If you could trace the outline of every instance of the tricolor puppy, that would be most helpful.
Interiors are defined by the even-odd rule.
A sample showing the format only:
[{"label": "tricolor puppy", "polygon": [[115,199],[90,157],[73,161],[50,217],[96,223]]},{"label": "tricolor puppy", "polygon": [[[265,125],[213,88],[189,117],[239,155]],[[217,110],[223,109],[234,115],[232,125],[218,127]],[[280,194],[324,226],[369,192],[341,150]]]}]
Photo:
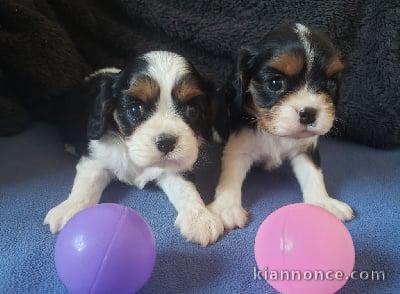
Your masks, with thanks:
[{"label": "tricolor puppy", "polygon": [[64,122],[64,131],[68,143],[84,152],[76,168],[77,172],[71,192],[66,200],[49,211],[44,221],[53,233],[58,232],[73,215],[84,208],[98,203],[104,189],[113,179],[142,188],[150,181],[154,181],[166,194],[178,212],[176,223],[181,232],[188,240],[204,245],[215,242],[224,229],[220,220],[208,211],[194,184],[186,178],[185,173],[190,172],[199,156],[199,149],[204,138],[210,136],[211,131],[210,118],[210,108],[213,89],[185,58],[171,52],[153,51],[139,57],[130,65],[121,71],[117,69],[104,69],[93,74],[86,79],[80,93],[80,98],[65,103],[61,111],[69,114],[69,119],[60,119],[60,123]]},{"label": "tricolor puppy", "polygon": [[343,221],[353,218],[353,211],[348,205],[329,196],[326,190],[320,164],[317,142],[319,136],[327,133],[332,127],[335,117],[335,104],[338,93],[338,82],[339,76],[344,67],[339,54],[329,39],[320,32],[300,24],[283,27],[268,34],[264,40],[256,47],[242,50],[239,57],[237,74],[230,88],[231,104],[229,105],[230,113],[231,133],[223,153],[222,170],[214,201],[209,207],[223,222],[226,229],[245,226],[247,219],[247,213],[241,204],[241,188],[247,172],[255,163],[260,164],[269,170],[280,166],[285,159],[289,160],[300,185],[305,202],[323,207]]}]

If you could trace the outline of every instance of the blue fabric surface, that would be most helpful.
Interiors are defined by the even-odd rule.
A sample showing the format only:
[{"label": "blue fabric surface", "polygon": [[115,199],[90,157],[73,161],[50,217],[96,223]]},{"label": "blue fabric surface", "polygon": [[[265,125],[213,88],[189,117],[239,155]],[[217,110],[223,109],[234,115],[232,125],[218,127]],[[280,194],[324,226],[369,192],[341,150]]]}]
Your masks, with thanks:
[{"label": "blue fabric surface", "polygon": [[[253,268],[255,264],[253,249],[254,238],[258,227],[266,216],[276,209],[284,205],[301,201],[300,190],[288,166],[270,173],[255,169],[251,172],[244,185],[244,206],[250,210],[251,216],[250,223],[246,228],[227,233],[217,244],[204,248],[185,242],[174,225],[175,211],[163,193],[153,186],[149,186],[142,190],[116,183],[107,188],[102,198],[102,202],[115,202],[134,208],[148,221],[154,231],[157,244],[157,259],[154,273],[142,292],[151,293],[275,293],[264,281],[253,280]],[[55,128],[37,124],[24,133],[13,138],[0,138],[0,293],[66,293],[65,289],[57,277],[54,264],[54,248],[55,238],[42,223],[45,213],[68,195],[73,181],[77,159],[63,152],[63,147]],[[375,150],[359,145],[324,139],[321,143],[321,152],[326,181],[329,193],[350,204],[357,212],[357,217],[347,225],[353,237],[356,249],[356,270],[386,270],[386,281],[369,281],[351,280],[340,293],[399,293],[400,287],[400,213],[400,150],[389,151]],[[217,164],[213,163],[219,154],[218,147],[208,152],[214,155],[204,162],[198,176],[200,189],[207,201],[211,198],[219,172]]]}]

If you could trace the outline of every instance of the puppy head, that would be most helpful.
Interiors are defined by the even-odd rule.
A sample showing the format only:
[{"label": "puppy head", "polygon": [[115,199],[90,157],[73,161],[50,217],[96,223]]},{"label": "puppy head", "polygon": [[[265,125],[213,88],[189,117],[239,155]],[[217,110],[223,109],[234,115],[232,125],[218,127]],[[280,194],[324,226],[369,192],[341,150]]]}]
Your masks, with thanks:
[{"label": "puppy head", "polygon": [[284,136],[298,138],[326,134],[333,125],[335,114],[335,101],[338,93],[338,77],[344,66],[337,51],[329,39],[321,33],[300,24],[292,26],[283,27],[270,33],[259,47],[242,50],[239,57],[238,68],[239,75],[238,80],[238,95],[236,103],[249,114],[254,117],[258,128],[277,136]]},{"label": "puppy head", "polygon": [[163,51],[153,51],[139,57],[128,67],[108,80],[104,81],[92,117],[89,122],[89,138],[98,140],[107,130],[118,132],[125,142],[130,159],[138,166],[143,168],[156,166],[172,171],[183,171],[191,169],[198,156],[199,147],[203,139],[211,134],[210,116],[210,107],[212,87],[206,82],[186,59],[174,53]]}]

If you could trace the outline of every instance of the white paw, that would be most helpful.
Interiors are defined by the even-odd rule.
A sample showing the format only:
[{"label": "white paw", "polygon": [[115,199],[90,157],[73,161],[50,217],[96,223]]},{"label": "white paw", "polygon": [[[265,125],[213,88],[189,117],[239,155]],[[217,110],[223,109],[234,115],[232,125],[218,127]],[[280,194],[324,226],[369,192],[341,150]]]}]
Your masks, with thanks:
[{"label": "white paw", "polygon": [[65,200],[65,201],[61,203],[57,206],[51,209],[47,214],[44,220],[43,224],[49,225],[50,231],[54,234],[61,230],[71,217],[81,210],[89,206],[82,202],[77,202],[69,200]]},{"label": "white paw", "polygon": [[218,238],[223,232],[223,225],[219,219],[217,218],[204,207],[195,207],[193,208],[185,209],[178,213],[175,224],[180,230],[182,235],[189,241],[205,246],[216,242]]},{"label": "white paw", "polygon": [[347,204],[338,200],[329,197],[321,201],[317,202],[312,202],[309,204],[313,204],[321,207],[324,208],[330,212],[342,221],[347,221],[351,220],[354,216],[352,208]]},{"label": "white paw", "polygon": [[225,203],[221,201],[215,201],[209,205],[208,208],[210,211],[220,218],[223,223],[225,229],[229,229],[229,230],[237,228],[242,228],[246,225],[248,217],[247,211],[239,204],[238,205]]}]

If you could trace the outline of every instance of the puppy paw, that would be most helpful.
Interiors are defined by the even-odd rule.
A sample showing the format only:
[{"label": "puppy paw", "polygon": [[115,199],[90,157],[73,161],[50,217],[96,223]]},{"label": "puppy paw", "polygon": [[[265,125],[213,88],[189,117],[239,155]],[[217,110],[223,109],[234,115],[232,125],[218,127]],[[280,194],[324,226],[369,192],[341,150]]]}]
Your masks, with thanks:
[{"label": "puppy paw", "polygon": [[225,229],[229,229],[229,230],[237,228],[242,228],[246,225],[248,217],[247,211],[240,205],[226,204],[222,202],[215,201],[209,205],[208,208],[211,212],[220,218],[223,224]]},{"label": "puppy paw", "polygon": [[175,224],[180,230],[182,235],[189,241],[200,244],[202,246],[206,246],[215,243],[219,237],[219,236],[223,234],[223,225],[219,219],[217,218],[204,207],[184,209],[178,215]]},{"label": "puppy paw", "polygon": [[342,221],[347,221],[351,220],[354,216],[354,214],[352,208],[347,204],[338,200],[329,197],[329,198],[324,199],[323,201],[315,202],[310,203],[321,207],[324,208],[330,212]]},{"label": "puppy paw", "polygon": [[84,208],[85,208],[89,205],[86,205],[81,202],[77,202],[69,200],[65,200],[65,201],[61,203],[57,206],[51,209],[47,214],[44,220],[43,224],[49,225],[50,232],[54,234],[61,230],[71,217]]}]

